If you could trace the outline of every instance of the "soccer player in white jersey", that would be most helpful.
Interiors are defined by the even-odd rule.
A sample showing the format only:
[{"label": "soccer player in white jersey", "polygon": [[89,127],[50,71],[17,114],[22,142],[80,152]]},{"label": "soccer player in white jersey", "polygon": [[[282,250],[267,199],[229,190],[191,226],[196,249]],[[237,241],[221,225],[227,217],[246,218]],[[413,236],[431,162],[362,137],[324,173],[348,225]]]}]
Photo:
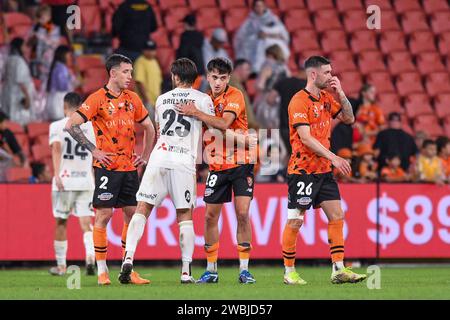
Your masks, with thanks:
[{"label": "soccer player in white jersey", "polygon": [[179,238],[182,258],[181,283],[195,283],[190,270],[195,243],[195,237],[192,216],[192,211],[196,202],[196,162],[199,145],[202,133],[202,122],[192,117],[184,116],[176,111],[176,104],[192,102],[202,111],[210,115],[215,115],[212,99],[206,94],[191,88],[197,76],[197,70],[195,64],[187,58],[182,58],[175,61],[171,66],[172,80],[174,89],[158,97],[155,107],[155,117],[158,138],[151,155],[137,195],[138,206],[129,225],[127,236],[126,251],[119,280],[123,284],[130,283],[130,277],[133,267],[133,259],[138,242],[142,236],[148,218],[153,208],[159,206],[165,197],[169,194],[176,208],[177,220],[180,229]]},{"label": "soccer player in white jersey", "polygon": [[[64,110],[65,118],[51,123],[49,131],[49,141],[52,151],[52,157],[54,168],[54,175],[52,185],[52,198],[53,214],[56,220],[54,247],[57,265],[48,271],[53,275],[64,275],[66,271],[66,254],[68,245],[67,236],[67,220],[71,213],[78,217],[83,234],[83,239],[86,255],[86,274],[95,276],[95,257],[91,219],[94,215],[92,203],[94,188],[94,179],[92,169],[92,155],[75,141],[64,128],[71,114],[77,110],[83,99],[76,93],[70,92],[64,96]],[[91,142],[96,143],[92,124],[88,122],[80,127]]]}]

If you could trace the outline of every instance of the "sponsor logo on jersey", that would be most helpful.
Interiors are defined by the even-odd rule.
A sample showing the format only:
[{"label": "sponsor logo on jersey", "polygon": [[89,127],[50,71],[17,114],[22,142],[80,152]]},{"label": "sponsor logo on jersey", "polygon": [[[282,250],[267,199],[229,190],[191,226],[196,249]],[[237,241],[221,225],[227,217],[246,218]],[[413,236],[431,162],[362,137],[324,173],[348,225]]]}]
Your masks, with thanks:
[{"label": "sponsor logo on jersey", "polygon": [[62,174],[61,173],[61,178],[70,177],[69,172],[68,174],[67,170],[64,170]]},{"label": "sponsor logo on jersey", "polygon": [[113,102],[109,102],[108,111],[109,115],[111,115],[115,113],[115,106],[111,103]]},{"label": "sponsor logo on jersey", "polygon": [[86,178],[87,176],[87,172],[85,171],[72,171],[71,173],[71,177],[76,178]]},{"label": "sponsor logo on jersey", "polygon": [[138,192],[140,193],[138,195],[145,198],[153,200],[156,199],[157,195],[158,194],[146,194],[142,192]]},{"label": "sponsor logo on jersey", "polygon": [[214,193],[214,189],[210,188],[206,188],[205,191],[205,197],[207,197],[213,194]]},{"label": "sponsor logo on jersey", "polygon": [[253,178],[251,177],[247,177],[247,182],[249,187],[252,187],[253,183]]},{"label": "sponsor logo on jersey", "polygon": [[103,193],[99,195],[98,194],[98,199],[102,201],[107,201],[113,198],[114,196],[113,194],[109,193]]},{"label": "sponsor logo on jersey", "polygon": [[90,106],[84,103],[83,103],[81,107],[82,108],[86,110],[89,110],[90,108]]},{"label": "sponsor logo on jersey", "polygon": [[188,204],[191,200],[191,195],[189,191],[190,190],[186,190],[185,193],[185,197],[187,203],[188,201]]},{"label": "sponsor logo on jersey", "polygon": [[307,119],[307,114],[303,113],[294,113],[293,117],[294,119],[298,118],[302,118]]},{"label": "sponsor logo on jersey", "polygon": [[239,104],[235,103],[228,103],[228,105],[226,106],[237,109],[239,108]]},{"label": "sponsor logo on jersey", "polygon": [[224,107],[223,103],[219,103],[217,106],[218,111],[221,113],[223,111]]},{"label": "sponsor logo on jersey", "polygon": [[173,97],[183,97],[185,98],[190,95],[190,92],[174,92],[172,93],[171,93]]},{"label": "sponsor logo on jersey", "polygon": [[297,200],[297,202],[301,205],[309,205],[312,201],[313,200],[309,197],[303,197]]},{"label": "sponsor logo on jersey", "polygon": [[[313,108],[314,117],[317,118],[319,117],[319,110],[317,106],[315,104]],[[323,109],[323,106],[322,107]]]},{"label": "sponsor logo on jersey", "polygon": [[164,143],[160,145],[157,150],[161,150],[171,152],[182,154],[189,154],[189,149],[184,147],[178,146],[169,145],[165,143]]}]

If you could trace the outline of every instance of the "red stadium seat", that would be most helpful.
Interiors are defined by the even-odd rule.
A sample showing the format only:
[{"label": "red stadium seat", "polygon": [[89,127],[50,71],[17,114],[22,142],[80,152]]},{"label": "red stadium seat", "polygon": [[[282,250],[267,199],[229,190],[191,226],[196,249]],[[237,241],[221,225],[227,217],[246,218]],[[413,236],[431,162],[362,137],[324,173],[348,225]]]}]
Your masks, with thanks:
[{"label": "red stadium seat", "polygon": [[321,10],[316,12],[314,16],[314,22],[316,29],[316,31],[320,33],[325,31],[334,29],[341,30],[342,28],[341,22],[340,22],[338,14],[335,9],[332,9],[328,10]]},{"label": "red stadium seat", "polygon": [[157,57],[164,75],[170,75],[170,67],[175,58],[175,51],[171,48],[158,48],[157,51]]},{"label": "red stadium seat", "polygon": [[430,29],[425,14],[421,11],[412,11],[410,12],[405,12],[401,19],[402,23],[402,27],[404,31],[406,34],[410,34],[419,31],[429,31]]},{"label": "red stadium seat", "polygon": [[422,52],[433,51],[437,50],[435,45],[433,32],[427,31],[421,31],[419,32],[415,32],[411,37],[409,43],[410,52],[414,55],[416,55]]},{"label": "red stadium seat", "polygon": [[393,10],[383,10],[381,16],[381,30],[378,30],[383,33],[387,31],[401,31],[402,29],[398,20],[398,14]]},{"label": "red stadium seat", "polygon": [[102,22],[101,13],[98,9],[98,8],[97,4],[93,5],[80,6],[80,10],[83,14],[81,15],[82,29],[81,29],[84,34],[89,35],[92,33],[97,33],[101,32],[101,28]]},{"label": "red stadium seat", "polygon": [[449,24],[450,18],[450,11],[446,10],[448,11],[442,12],[437,12],[432,15],[431,20],[431,27],[435,34],[441,34],[441,33],[450,31],[450,22]]},{"label": "red stadium seat", "polygon": [[411,119],[413,119],[419,116],[430,114],[433,114],[433,110],[431,106],[430,100],[427,94],[418,93],[420,94],[412,94],[406,97],[405,102],[405,107],[407,116]]},{"label": "red stadium seat", "polygon": [[171,47],[171,44],[168,37],[168,33],[167,30],[162,27],[159,27],[155,32],[151,33],[150,38],[156,43],[158,47]]},{"label": "red stadium seat", "polygon": [[310,12],[316,12],[327,9],[334,9],[334,5],[332,0],[319,0],[321,1],[315,0],[306,0],[307,6]]},{"label": "red stadium seat", "polygon": [[182,20],[183,20],[185,16],[191,13],[191,10],[187,7],[176,7],[168,10],[164,18],[164,25],[168,31],[172,31],[178,28],[182,28],[183,24]]},{"label": "red stadium seat", "polygon": [[104,68],[105,65],[103,59],[98,55],[81,55],[76,58],[76,64],[80,72],[84,72],[86,70],[90,68],[100,68],[100,67]]},{"label": "red stadium seat", "polygon": [[367,77],[367,82],[373,84],[376,88],[378,93],[388,93],[395,92],[395,88],[392,81],[390,74],[387,72],[380,71],[382,72],[374,72],[370,73]]},{"label": "red stadium seat", "polygon": [[25,133],[25,131],[23,127],[19,123],[11,121],[5,121],[5,126],[15,134],[21,134]]},{"label": "red stadium seat", "polygon": [[365,0],[365,6],[367,7],[371,5],[377,5],[383,12],[384,14],[384,10],[391,10],[392,8],[392,6],[390,0]]},{"label": "red stadium seat", "polygon": [[245,20],[249,13],[249,9],[244,7],[242,8],[234,8],[226,13],[225,16],[225,29],[229,32],[233,32],[237,31],[242,24],[244,20]]},{"label": "red stadium seat", "polygon": [[380,42],[380,47],[381,51],[385,54],[388,54],[395,51],[406,51],[408,50],[406,44],[404,35],[402,31],[389,31],[391,32],[386,32],[381,35]]},{"label": "red stadium seat", "polygon": [[106,84],[108,80],[108,76],[106,72],[101,72],[103,73],[95,73],[89,74],[89,76],[84,77],[81,89],[83,95],[87,95],[97,90]]},{"label": "red stadium seat", "polygon": [[359,53],[363,51],[373,50],[377,50],[378,49],[374,32],[370,31],[358,31],[353,34],[350,42],[351,44],[352,51],[355,53]]},{"label": "red stadium seat", "polygon": [[413,93],[423,93],[424,89],[422,83],[421,78],[419,74],[415,72],[411,72],[407,73],[403,73],[399,75],[396,82],[396,86],[399,94],[403,97]]},{"label": "red stadium seat", "polygon": [[309,29],[314,29],[314,27],[312,23],[311,24],[310,16],[308,10],[304,9],[293,9],[288,11],[287,11],[285,16],[284,18],[284,22],[286,27],[289,32],[294,32],[298,30]]},{"label": "red stadium seat", "polygon": [[[277,0],[265,0],[265,2],[266,6],[272,10],[273,12],[274,8],[276,10],[278,10],[278,5],[276,1]],[[252,4],[252,2],[249,2],[248,5],[251,6]],[[301,0],[299,0],[300,3]]]},{"label": "red stadium seat", "polygon": [[357,71],[358,69],[354,61],[352,52],[347,50],[348,51],[334,51],[330,52],[330,56],[333,70],[333,73],[342,73],[346,71]]},{"label": "red stadium seat", "polygon": [[288,12],[294,9],[305,8],[305,4],[303,0],[278,0],[278,5],[279,9],[283,12]]},{"label": "red stadium seat", "polygon": [[345,12],[349,10],[356,10],[365,11],[365,8],[363,8],[362,3],[360,0],[338,0],[336,1],[337,9],[341,12]]},{"label": "red stadium seat", "polygon": [[46,134],[42,134],[44,135],[40,135],[35,138],[34,143],[35,144],[41,145],[45,145],[49,143],[49,136]]},{"label": "red stadium seat", "polygon": [[294,53],[300,53],[305,50],[316,50],[320,49],[320,47],[318,41],[318,37],[315,31],[313,30],[300,30],[294,34],[292,38],[292,48]]},{"label": "red stadium seat", "polygon": [[246,7],[246,5],[245,1],[239,0],[218,0],[219,6],[221,10],[225,11],[231,9],[243,7]]},{"label": "red stadium seat", "polygon": [[11,12],[7,13],[4,13],[4,21],[6,28],[12,28],[13,26],[22,25],[26,25],[31,26],[33,22],[32,21],[30,17],[25,14],[17,12]]},{"label": "red stadium seat", "polygon": [[445,123],[444,126],[444,131],[446,136],[449,137],[450,137],[450,123]]},{"label": "red stadium seat", "polygon": [[52,154],[50,146],[47,144],[42,145],[40,144],[34,144],[31,149],[32,149],[32,152],[33,158],[35,161],[39,161],[49,157],[51,157]]},{"label": "red stadium seat", "polygon": [[392,112],[395,112],[404,113],[404,110],[401,105],[399,96],[395,93],[386,93],[382,94],[378,94],[378,103],[382,109],[384,114],[387,115]]},{"label": "red stadium seat", "polygon": [[440,136],[444,134],[444,131],[440,125],[436,116],[434,115],[422,115],[424,116],[417,117],[415,118],[414,123],[414,129],[416,132],[419,131],[423,131],[433,138]]},{"label": "red stadium seat", "polygon": [[341,74],[340,73],[339,78],[342,84],[342,86],[344,90],[349,96],[353,97],[357,97],[362,86],[362,80],[361,76],[359,72],[345,72]]},{"label": "red stadium seat", "polygon": [[32,173],[31,168],[27,167],[24,168],[20,167],[12,167],[7,170],[6,174],[6,178],[7,182],[24,183],[28,183],[29,179],[32,175]]},{"label": "red stadium seat", "polygon": [[406,51],[402,52],[394,52],[388,55],[388,67],[391,74],[396,76],[400,74],[401,73],[407,72],[416,71],[416,67],[414,65],[412,61],[412,58],[409,52]]},{"label": "red stadium seat", "polygon": [[449,73],[445,72],[441,72],[443,73],[433,73],[428,75],[426,81],[426,87],[428,94],[434,97],[442,93],[450,93],[450,78]]},{"label": "red stadium seat", "polygon": [[447,117],[450,116],[450,108],[449,104],[450,98],[450,93],[444,93],[436,96],[434,101],[434,105],[437,117],[442,118],[442,119]]},{"label": "red stadium seat", "polygon": [[201,8],[212,7],[216,7],[217,5],[215,0],[189,0],[189,5],[191,9],[195,11],[196,10]]},{"label": "red stadium seat", "polygon": [[447,0],[425,0],[427,1],[423,1],[423,7],[426,13],[430,14],[438,12],[444,12],[450,10],[449,5]]},{"label": "red stadium seat", "polygon": [[16,25],[12,27],[10,31],[10,35],[12,38],[16,37],[27,38],[29,34],[31,26],[29,25]]},{"label": "red stadium seat", "polygon": [[197,28],[204,31],[205,30],[211,28],[223,27],[221,15],[221,11],[217,8],[202,8],[197,11]]},{"label": "red stadium seat", "polygon": [[304,67],[304,63],[306,59],[310,57],[315,55],[319,55],[323,56],[324,54],[324,52],[319,48],[315,48],[317,49],[309,49],[301,51],[298,55],[298,65],[302,67]]},{"label": "red stadium seat", "polygon": [[398,0],[394,1],[394,6],[397,12],[402,13],[409,11],[418,10],[422,10],[422,8],[418,0]]},{"label": "red stadium seat", "polygon": [[441,60],[441,58],[438,52],[437,51],[435,52],[426,52],[422,53],[417,56],[417,66],[419,71],[422,75],[426,75],[433,72],[445,72],[446,70],[444,65]]},{"label": "red stadium seat", "polygon": [[351,10],[343,13],[344,17],[344,22],[345,30],[350,33],[361,30],[367,30],[367,16],[364,10]]},{"label": "red stadium seat", "polygon": [[340,50],[349,50],[349,48],[347,42],[347,36],[345,32],[341,30],[331,30],[324,32],[324,33],[321,39],[321,44],[323,51],[329,54],[329,53]]},{"label": "red stadium seat", "polygon": [[[15,133],[15,137],[22,150],[26,157],[28,157],[31,155],[30,150],[30,142],[28,136],[24,133],[17,133],[16,135]],[[47,144],[48,142],[48,137],[46,134],[47,140]]]},{"label": "red stadium seat", "polygon": [[359,70],[365,75],[366,75],[373,72],[380,71],[385,71],[386,67],[383,61],[383,57],[381,53],[378,51],[373,50],[375,51],[366,51],[361,53],[358,60]]},{"label": "red stadium seat", "polygon": [[439,51],[441,54],[441,55],[450,57],[450,31],[448,32],[442,33],[439,37],[439,41],[438,48],[439,46]]},{"label": "red stadium seat", "polygon": [[185,0],[162,0],[164,1],[159,1],[159,8],[164,11],[171,8],[180,7],[184,7],[187,5]]},{"label": "red stadium seat", "polygon": [[34,139],[38,136],[40,135],[47,134],[48,136],[49,130],[49,123],[41,122],[30,122],[27,126],[27,130],[28,136],[30,139]]}]

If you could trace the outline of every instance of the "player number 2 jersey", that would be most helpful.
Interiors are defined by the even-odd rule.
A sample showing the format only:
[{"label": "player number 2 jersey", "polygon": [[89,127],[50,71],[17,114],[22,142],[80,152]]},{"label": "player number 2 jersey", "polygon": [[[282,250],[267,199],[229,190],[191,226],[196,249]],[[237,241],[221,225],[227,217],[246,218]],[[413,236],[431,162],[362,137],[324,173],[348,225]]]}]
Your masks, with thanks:
[{"label": "player number 2 jersey", "polygon": [[202,122],[192,117],[181,115],[175,109],[176,104],[183,103],[194,102],[197,108],[210,115],[214,115],[214,107],[211,98],[207,95],[195,89],[177,88],[158,97],[155,106],[155,117],[158,124],[159,138],[151,154],[149,162],[149,166],[175,169],[179,169],[191,173],[196,173],[196,162],[198,154],[198,149],[202,132]]},{"label": "player number 2 jersey", "polygon": [[[65,118],[51,123],[49,131],[49,144],[51,145],[55,142],[61,143],[61,151],[60,170],[59,175],[66,191],[87,191],[94,190],[94,180],[92,170],[93,157],[91,153],[75,141],[71,136],[64,128],[69,118]],[[95,136],[91,121],[80,126],[83,132],[90,141],[95,144]],[[52,188],[53,192],[58,190],[56,186],[55,180],[53,177]]]}]

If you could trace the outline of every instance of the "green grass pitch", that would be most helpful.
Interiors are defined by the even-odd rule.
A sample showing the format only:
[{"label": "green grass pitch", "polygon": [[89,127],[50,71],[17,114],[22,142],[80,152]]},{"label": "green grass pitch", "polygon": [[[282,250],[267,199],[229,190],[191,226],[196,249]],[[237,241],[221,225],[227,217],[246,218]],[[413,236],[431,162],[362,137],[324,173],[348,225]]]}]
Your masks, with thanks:
[{"label": "green grass pitch", "polygon": [[[110,267],[110,273],[112,284],[107,287],[99,287],[96,283],[96,276],[86,277],[82,268],[81,289],[68,289],[66,283],[69,276],[60,277],[50,276],[46,269],[12,269],[0,270],[0,299],[144,299],[171,299],[178,300],[191,299],[195,300],[210,299],[240,300],[251,299],[285,300],[290,299],[300,300],[305,299],[450,299],[450,273],[448,268],[442,267],[426,268],[422,267],[406,268],[381,267],[381,289],[368,290],[366,282],[355,284],[332,285],[329,280],[330,274],[330,268],[320,267],[303,267],[298,269],[301,275],[309,283],[304,286],[287,286],[282,283],[282,277],[283,269],[278,267],[257,267],[250,268],[258,282],[254,285],[242,285],[237,282],[238,272],[236,267],[223,267],[219,269],[220,280],[218,284],[201,285],[197,284],[183,285],[179,283],[179,268],[147,267],[137,267],[136,270],[144,277],[151,279],[152,283],[147,286],[120,285],[117,280],[119,267]],[[197,277],[202,273],[203,269],[195,267],[192,274]],[[361,268],[354,271],[365,272],[365,268]]]}]

